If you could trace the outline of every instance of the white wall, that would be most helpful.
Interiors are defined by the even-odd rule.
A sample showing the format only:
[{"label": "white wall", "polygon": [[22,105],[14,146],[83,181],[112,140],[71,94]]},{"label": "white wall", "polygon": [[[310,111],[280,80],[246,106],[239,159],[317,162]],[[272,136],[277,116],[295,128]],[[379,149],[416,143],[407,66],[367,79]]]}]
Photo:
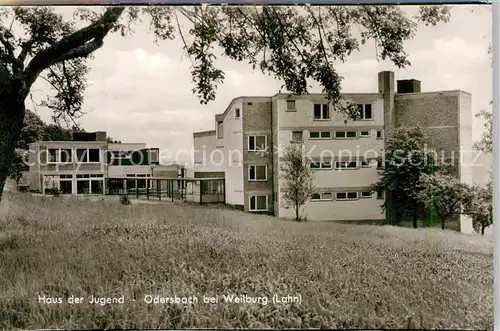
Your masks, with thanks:
[{"label": "white wall", "polygon": [[[381,220],[385,218],[385,216],[380,207],[383,201],[376,198],[376,194],[369,198],[364,198],[352,201],[309,201],[302,207],[301,214],[302,217],[306,217],[308,221],[336,221],[359,220]],[[285,208],[280,206],[279,216],[292,219],[295,218],[295,210],[292,208]]]},{"label": "white wall", "polygon": [[133,150],[146,149],[147,145],[144,143],[108,143],[108,150],[124,151]]},{"label": "white wall", "polygon": [[[243,105],[241,101],[237,102],[233,102],[224,120],[224,137],[223,142],[226,159],[224,163],[225,169],[226,193],[226,202],[230,204],[243,205],[244,203],[243,162],[243,136],[242,117],[244,116],[243,111]],[[235,117],[235,111],[238,107],[240,111],[240,116],[237,120]]]},{"label": "white wall", "polygon": [[[303,131],[303,138],[306,154],[313,159],[335,160],[370,161],[372,167],[366,168],[335,170],[313,170],[314,176],[314,184],[316,188],[335,191],[336,188],[353,188],[354,191],[358,191],[362,188],[368,188],[379,179],[376,167],[376,158],[382,155],[384,144],[383,139],[376,139],[377,130],[382,130],[384,122],[383,105],[383,99],[381,95],[375,94],[349,94],[344,97],[355,103],[372,103],[373,120],[344,122],[344,118],[341,114],[331,111],[331,121],[314,121],[313,116],[313,104],[321,102],[313,98],[313,101],[301,99],[296,101],[297,112],[286,112],[286,99],[277,100],[280,131],[278,137],[282,152],[286,146],[290,144],[292,136],[292,131]],[[364,198],[354,201],[310,201],[305,204],[303,212],[309,220],[345,220],[382,219],[386,217],[379,206],[384,202],[374,196],[370,198]],[[334,139],[334,131],[362,131],[370,131],[371,137],[367,138],[345,139]],[[309,132],[322,130],[320,129],[331,131],[332,139],[309,139]],[[291,218],[295,217],[293,208],[287,209],[280,205],[279,217]],[[280,179],[280,189],[284,185]]]},{"label": "white wall", "polygon": [[[470,185],[474,184],[473,171],[474,169],[472,163],[473,157],[472,144],[473,146],[472,137],[472,122],[471,99],[471,95],[461,92],[459,96],[460,104],[459,112],[460,132],[460,148],[462,152],[462,158],[460,161],[460,165],[461,181]],[[471,217],[464,215],[460,215],[461,228],[461,232],[466,233],[473,233],[474,231]]]},{"label": "white wall", "polygon": [[193,159],[194,163],[193,168],[194,172],[203,171],[209,172],[214,171],[224,171],[224,148],[216,148],[219,144],[222,145],[224,143],[217,139],[215,135],[209,135],[211,136],[194,137],[194,150]]}]

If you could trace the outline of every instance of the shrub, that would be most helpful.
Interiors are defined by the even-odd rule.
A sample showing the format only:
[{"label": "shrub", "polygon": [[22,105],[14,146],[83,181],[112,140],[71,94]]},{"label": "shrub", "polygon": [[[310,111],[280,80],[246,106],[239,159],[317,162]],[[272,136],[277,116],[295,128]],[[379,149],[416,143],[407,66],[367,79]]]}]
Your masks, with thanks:
[{"label": "shrub", "polygon": [[120,203],[124,205],[130,205],[131,203],[130,198],[129,200],[129,196],[124,194],[120,196]]}]

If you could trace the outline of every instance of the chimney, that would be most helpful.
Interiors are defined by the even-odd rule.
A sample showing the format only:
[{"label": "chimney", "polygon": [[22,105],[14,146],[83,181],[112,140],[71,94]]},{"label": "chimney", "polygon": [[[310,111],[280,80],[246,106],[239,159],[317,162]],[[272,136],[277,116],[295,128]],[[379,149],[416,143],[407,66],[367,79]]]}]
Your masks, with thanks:
[{"label": "chimney", "polygon": [[378,85],[379,93],[383,94],[384,104],[384,136],[387,136],[389,131],[394,127],[395,123],[394,100],[395,91],[394,80],[394,72],[390,71],[384,71],[378,73]]},{"label": "chimney", "polygon": [[105,131],[97,131],[99,132],[95,132],[95,141],[107,141],[107,135]]},{"label": "chimney", "polygon": [[420,93],[421,91],[421,82],[418,80],[412,79],[408,79],[410,80],[398,80],[397,83],[397,93],[401,94],[410,93]]}]

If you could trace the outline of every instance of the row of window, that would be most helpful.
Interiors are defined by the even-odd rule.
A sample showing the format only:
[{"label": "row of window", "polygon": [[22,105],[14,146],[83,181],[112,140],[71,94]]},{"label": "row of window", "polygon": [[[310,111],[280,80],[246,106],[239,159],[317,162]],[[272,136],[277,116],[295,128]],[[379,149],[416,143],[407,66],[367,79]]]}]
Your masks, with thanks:
[{"label": "row of window", "polygon": [[[313,193],[311,196],[311,201],[318,201],[341,200],[357,200],[361,198],[371,198],[373,194],[371,191],[359,191],[361,192],[353,191],[349,191],[347,192],[331,192]],[[378,199],[383,199],[384,197],[383,193],[384,192],[380,191],[376,193]]]},{"label": "row of window", "polygon": [[[335,165],[335,169],[339,170],[344,169],[352,169],[367,168],[372,167],[368,161],[338,161],[334,163],[330,161],[325,161],[323,162],[312,162],[310,165],[311,169],[315,170],[318,169],[333,169],[333,165]],[[377,161],[377,168],[380,169],[384,167],[382,161]]]},{"label": "row of window", "polygon": [[[265,151],[267,148],[267,135],[248,135],[248,142],[247,151]],[[371,137],[371,132],[367,130],[365,131],[335,131],[334,137],[338,139],[368,138]],[[309,139],[332,139],[332,131],[309,131]],[[292,142],[303,142],[303,131],[292,131]],[[379,129],[376,133],[376,138],[383,138],[383,132]]]},{"label": "row of window", "polygon": [[[326,170],[333,169],[334,165],[336,170],[349,169],[370,168],[371,166],[369,162],[365,161],[339,161],[335,162],[327,161],[325,162],[314,162],[310,164],[311,169],[316,170],[321,169]],[[267,165],[250,165],[248,168],[248,181],[267,181]],[[381,161],[377,161],[377,168],[380,169],[384,166]]]},{"label": "row of window", "polygon": [[[331,201],[335,200],[340,201],[351,201],[358,200],[361,198],[371,198],[374,194],[370,191],[349,191],[345,192],[329,192],[315,193],[311,195],[311,201]],[[268,195],[257,195],[249,197],[249,211],[268,211]],[[376,194],[377,199],[384,199],[384,192],[379,190]]]},{"label": "row of window", "polygon": [[[335,131],[334,138],[339,139],[367,138],[369,138],[372,136],[371,131],[368,130],[364,131]],[[332,139],[332,131],[309,131],[309,139]],[[292,142],[303,142],[303,135],[302,131],[292,131]],[[382,131],[378,130],[376,134],[376,138],[382,138]]]},{"label": "row of window", "polygon": [[[319,103],[317,104],[313,104],[313,116],[314,120],[331,120],[330,108],[328,104]],[[373,120],[373,115],[372,104],[357,104],[357,116],[356,120]],[[293,112],[297,111],[295,100],[286,100],[286,111]]]},{"label": "row of window", "polygon": [[[47,151],[47,163],[70,163],[74,162],[74,150],[71,148],[49,148]],[[101,163],[101,148],[76,148],[76,159],[78,163]],[[120,160],[125,160],[123,159],[132,160],[133,153],[142,153],[139,151],[107,151],[109,161],[113,156],[113,159]],[[149,153],[150,162],[158,162],[159,160],[158,150],[152,149]]]},{"label": "row of window", "polygon": [[[76,176],[76,194],[103,194],[104,183],[104,179],[102,174],[82,174]],[[44,184],[45,190],[50,189],[59,189],[62,194],[73,194],[73,175],[59,175],[59,177],[49,176],[45,176],[44,180]]]}]

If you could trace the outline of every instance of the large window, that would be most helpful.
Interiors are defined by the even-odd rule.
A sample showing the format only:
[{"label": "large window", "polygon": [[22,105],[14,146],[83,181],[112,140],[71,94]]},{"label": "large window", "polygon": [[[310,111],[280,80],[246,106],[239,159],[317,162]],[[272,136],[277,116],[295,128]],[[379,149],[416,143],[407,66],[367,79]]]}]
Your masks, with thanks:
[{"label": "large window", "polygon": [[319,132],[312,131],[309,133],[310,139],[330,139],[331,137],[331,133],[332,132],[328,131]]},{"label": "large window", "polygon": [[76,150],[78,162],[81,163],[99,163],[100,161],[100,149],[98,148],[79,148]]},{"label": "large window", "polygon": [[265,135],[250,135],[252,136],[248,136],[248,151],[265,151],[267,148],[267,136]]},{"label": "large window", "polygon": [[372,120],[373,118],[372,109],[372,105],[370,104],[359,104],[357,105],[358,115],[358,119],[361,120]]},{"label": "large window", "polygon": [[322,201],[328,200],[332,200],[333,198],[333,194],[330,192],[323,192],[321,193],[313,193],[311,196],[311,200],[316,201],[317,201],[324,200]]},{"label": "large window", "polygon": [[59,178],[60,183],[59,186],[62,194],[70,194],[74,193],[72,191],[73,185],[72,178],[73,176],[69,174],[70,175],[60,175]]},{"label": "large window", "polygon": [[104,194],[104,174],[77,174],[77,194]]},{"label": "large window", "polygon": [[249,181],[266,181],[267,179],[267,166],[265,165],[250,165],[249,168],[249,176],[248,174]]},{"label": "large window", "polygon": [[314,120],[326,120],[330,119],[330,115],[329,108],[328,104],[314,104],[313,109]]},{"label": "large window", "polygon": [[355,138],[357,137],[357,132],[355,131],[338,131],[335,133],[335,137],[338,139]]},{"label": "large window", "polygon": [[70,148],[51,148],[47,149],[47,162],[50,163],[71,163],[73,160],[73,150]]},{"label": "large window", "polygon": [[337,192],[336,195],[336,199],[339,200],[357,200],[358,198],[358,192]]},{"label": "large window", "polygon": [[318,169],[332,169],[332,162],[328,161],[323,161],[325,162],[312,162],[310,165],[311,169],[315,170]]},{"label": "large window", "polygon": [[261,195],[259,196],[251,196],[249,200],[249,210],[252,211],[267,211],[268,209],[268,196],[266,195]]},{"label": "large window", "polygon": [[286,103],[286,111],[296,111],[296,105],[295,100],[287,100]]},{"label": "large window", "polygon": [[355,169],[359,166],[358,165],[356,161],[350,162],[344,161],[340,161],[335,163],[335,168],[338,169]]}]

